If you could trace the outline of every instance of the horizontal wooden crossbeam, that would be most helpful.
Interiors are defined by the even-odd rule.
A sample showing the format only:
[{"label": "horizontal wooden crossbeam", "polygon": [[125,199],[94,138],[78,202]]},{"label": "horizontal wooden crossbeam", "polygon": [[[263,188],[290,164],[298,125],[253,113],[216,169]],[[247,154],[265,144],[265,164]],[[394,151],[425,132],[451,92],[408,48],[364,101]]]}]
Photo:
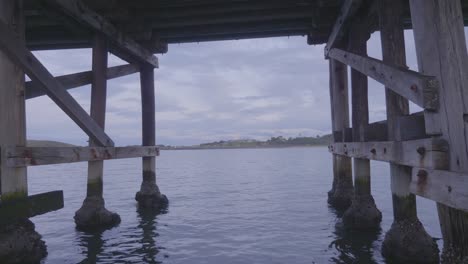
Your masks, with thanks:
[{"label": "horizontal wooden crossbeam", "polygon": [[113,146],[114,144],[110,138],[104,131],[87,113],[78,103],[61,85],[41,63],[18,39],[16,35],[10,30],[6,24],[0,21],[0,48],[12,61],[21,66],[30,79],[41,86],[45,93],[93,140],[103,146]]},{"label": "horizontal wooden crossbeam", "polygon": [[159,149],[154,146],[129,146],[127,147],[21,147],[11,148],[7,150],[7,166],[12,167],[18,167],[44,165],[79,162],[129,158],[142,157],[153,157],[159,155]]},{"label": "horizontal wooden crossbeam", "polygon": [[468,211],[468,173],[463,173],[441,170],[431,170],[423,168],[413,168],[412,173],[412,178],[410,186],[410,191],[415,194],[435,201],[457,209]]},{"label": "horizontal wooden crossbeam", "polygon": [[430,169],[436,169],[445,168],[448,164],[448,147],[446,141],[436,138],[425,139],[406,141],[395,141],[373,142],[360,142],[334,143],[329,146],[329,151],[334,154],[341,155],[349,157],[383,161],[414,167],[420,167]]},{"label": "horizontal wooden crossbeam", "polygon": [[[63,88],[67,90],[90,84],[92,83],[92,71],[83,72],[54,77],[61,84]],[[112,79],[132,74],[138,72],[139,68],[137,66],[130,64],[121,65],[108,68],[107,73],[107,80]],[[30,99],[45,95],[46,94],[41,87],[41,85],[33,81],[27,81],[26,84],[26,99]]]},{"label": "horizontal wooden crossbeam", "polygon": [[105,35],[111,42],[114,45],[119,49],[126,53],[123,57],[121,53],[115,53],[123,59],[128,59],[125,55],[129,55],[132,58],[141,63],[150,65],[156,68],[158,67],[158,59],[152,53],[129,37],[120,32],[117,28],[104,18],[85,5],[82,1],[76,0],[46,0],[47,3],[56,8],[68,16],[80,23],[92,29]]},{"label": "horizontal wooden crossbeam", "polygon": [[339,49],[335,48],[328,53],[329,57],[339,61],[368,76],[383,84],[390,89],[421,107],[430,110],[437,110],[439,106],[438,89],[439,84],[436,78],[432,76],[426,76],[414,71],[413,71],[400,67],[389,65],[379,60],[369,57],[362,56]]},{"label": "horizontal wooden crossbeam", "polygon": [[64,207],[63,191],[53,191],[51,192],[38,194],[26,197],[12,199],[0,202],[0,226],[15,223],[19,219],[29,218],[35,216],[44,214],[49,212],[58,210]]},{"label": "horizontal wooden crossbeam", "polygon": [[[427,138],[429,137],[425,130],[425,117],[424,112],[417,112],[409,115],[399,116],[397,119],[397,124],[395,128],[395,133],[399,134],[399,138],[404,141],[407,140],[411,140]],[[387,120],[382,120],[384,121],[380,121],[368,124],[364,129],[364,141],[388,141],[388,127]],[[335,142],[352,142],[352,128],[345,128],[345,137],[343,140],[341,131],[336,131],[333,133]]]},{"label": "horizontal wooden crossbeam", "polygon": [[345,0],[342,6],[341,11],[335,23],[328,39],[328,41],[325,47],[325,57],[328,58],[330,50],[334,47],[336,43],[344,37],[346,31],[349,24],[348,22],[359,8],[361,6],[362,0]]}]

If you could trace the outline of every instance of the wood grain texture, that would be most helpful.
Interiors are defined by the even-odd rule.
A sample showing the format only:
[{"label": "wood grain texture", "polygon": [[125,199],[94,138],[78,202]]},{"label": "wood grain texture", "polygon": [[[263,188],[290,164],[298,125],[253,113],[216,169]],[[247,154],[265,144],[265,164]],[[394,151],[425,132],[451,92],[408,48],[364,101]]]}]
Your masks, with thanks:
[{"label": "wood grain texture", "polygon": [[85,25],[90,28],[105,35],[111,42],[138,62],[144,64],[150,65],[156,68],[158,67],[158,59],[153,54],[129,37],[121,32],[113,25],[103,17],[98,14],[88,7],[81,1],[77,0],[46,0],[47,3],[74,19],[78,22]]},{"label": "wood grain texture", "polygon": [[[426,126],[431,125],[434,132],[440,131],[442,138],[446,139],[450,146],[450,162],[446,169],[460,173],[459,177],[466,177],[468,170],[468,131],[466,114],[468,113],[468,59],[463,22],[462,10],[460,1],[430,0],[409,0],[414,31],[414,35],[419,71],[424,74],[436,76],[440,84],[440,110],[432,116],[431,122],[426,122]],[[444,250],[453,250],[458,258],[468,257],[468,213],[446,205],[438,204],[439,217],[444,241]]]},{"label": "wood grain texture", "polygon": [[337,42],[341,40],[346,33],[349,23],[348,23],[360,6],[363,0],[345,0],[342,5],[340,13],[337,19],[329,36],[327,43],[325,47],[325,57],[328,58],[330,50],[336,46]]},{"label": "wood grain texture", "polygon": [[[65,89],[67,90],[91,84],[92,82],[92,71],[87,71],[83,72],[64,75],[56,77],[55,78],[61,85]],[[121,77],[135,73],[139,71],[139,69],[137,66],[130,64],[108,67],[106,75],[108,80]],[[26,81],[26,99],[30,99],[45,95],[46,94],[41,87],[41,85],[35,82],[31,81]]]},{"label": "wood grain texture", "polygon": [[[2,150],[10,146],[26,146],[26,122],[25,109],[24,86],[24,72],[19,65],[0,49],[0,78],[1,82],[0,87],[0,150]],[[0,152],[0,192],[2,200],[7,200],[9,196],[18,198],[18,197],[27,195],[28,188],[27,179],[27,172],[25,168],[9,168],[6,164],[6,155],[2,152]],[[0,22],[4,27],[8,27],[12,32],[10,37],[14,37],[17,43],[24,46],[24,24],[22,10],[21,1],[11,0],[0,1]],[[1,34],[1,39],[9,37]]]},{"label": "wood grain texture", "polygon": [[401,96],[413,102],[424,109],[437,110],[438,106],[438,82],[436,78],[431,76],[426,76],[414,71],[409,70],[404,67],[395,66],[370,57],[360,55],[350,52],[335,48],[329,51],[329,57],[337,60],[368,76],[385,85],[385,86]]},{"label": "wood grain texture", "polygon": [[89,136],[94,140],[103,146],[113,146],[114,144],[112,140],[105,134],[103,130],[86,112],[78,103],[57,81],[52,75],[40,62],[32,53],[25,48],[12,31],[8,28],[6,24],[0,21],[0,35],[4,36],[0,40],[0,49],[6,53],[10,59],[21,66],[31,80],[41,84],[42,88],[53,101]]},{"label": "wood grain texture", "polygon": [[435,170],[415,167],[412,171],[412,178],[410,188],[411,192],[415,194],[432,200],[448,206],[468,212],[468,173],[454,172],[443,170]]},{"label": "wood grain texture", "polygon": [[159,149],[154,146],[129,146],[127,147],[10,147],[5,150],[6,159],[6,165],[10,167],[16,167],[33,166],[54,164],[80,162],[87,161],[94,161],[142,157],[154,157],[159,155]]},{"label": "wood grain texture", "polygon": [[414,167],[430,168],[437,169],[443,168],[447,166],[448,158],[448,147],[446,141],[434,138],[420,140],[404,141],[367,142],[334,143],[329,146],[329,151],[333,154],[356,158],[384,161],[390,162],[396,164]]}]

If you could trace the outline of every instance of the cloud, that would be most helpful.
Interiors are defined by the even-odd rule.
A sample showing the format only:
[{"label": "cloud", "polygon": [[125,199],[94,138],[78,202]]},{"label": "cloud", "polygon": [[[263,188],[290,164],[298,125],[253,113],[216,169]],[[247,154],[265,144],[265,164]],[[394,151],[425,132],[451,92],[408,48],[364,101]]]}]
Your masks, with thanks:
[{"label": "cloud", "polygon": [[[160,68],[155,70],[157,143],[174,145],[193,144],[215,140],[245,138],[264,139],[273,136],[312,136],[331,132],[328,63],[323,56],[323,45],[308,46],[304,37],[277,38],[170,45],[169,53],[159,56]],[[139,74],[108,81],[108,93],[106,130],[118,145],[137,144],[141,143],[141,104]],[[41,138],[59,140],[85,145],[88,137],[49,99],[42,97],[27,101],[29,138]],[[91,51],[87,49],[74,50],[34,52],[55,75],[91,70]],[[386,119],[384,87],[375,81],[369,80],[369,109],[371,122]],[[407,63],[412,70],[417,69],[414,42],[411,31],[405,31]],[[71,93],[88,112],[89,106],[90,86],[74,89]],[[381,51],[379,33],[374,33],[368,43],[369,56],[381,59]],[[111,54],[108,65],[117,65],[125,63]],[[410,111],[421,111],[413,103]]]}]

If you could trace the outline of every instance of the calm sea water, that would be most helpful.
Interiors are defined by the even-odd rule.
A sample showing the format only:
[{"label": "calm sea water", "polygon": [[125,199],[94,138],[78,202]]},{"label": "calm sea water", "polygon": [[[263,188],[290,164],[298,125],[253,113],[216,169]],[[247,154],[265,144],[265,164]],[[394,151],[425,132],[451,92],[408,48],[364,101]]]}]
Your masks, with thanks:
[{"label": "calm sea water", "polygon": [[[99,233],[84,233],[76,230],[73,220],[74,212],[80,207],[85,195],[87,163],[80,163],[29,168],[29,186],[31,194],[64,189],[65,207],[61,210],[33,218],[38,232],[42,234],[50,252],[44,263],[206,263],[212,264],[225,263],[384,263],[380,251],[383,236],[392,223],[392,211],[388,163],[372,162],[372,190],[378,207],[383,213],[382,231],[375,233],[365,234],[345,232],[335,211],[327,206],[327,191],[331,188],[332,174],[331,156],[325,147],[310,148],[208,150],[163,151],[157,162],[157,175],[160,188],[171,199],[168,213],[157,215],[137,211],[134,196],[141,182],[141,165],[139,159],[118,160],[105,163],[104,193],[107,208],[120,214],[122,222],[118,227]],[[441,238],[435,204],[428,200],[418,198],[418,214],[430,235]]]}]

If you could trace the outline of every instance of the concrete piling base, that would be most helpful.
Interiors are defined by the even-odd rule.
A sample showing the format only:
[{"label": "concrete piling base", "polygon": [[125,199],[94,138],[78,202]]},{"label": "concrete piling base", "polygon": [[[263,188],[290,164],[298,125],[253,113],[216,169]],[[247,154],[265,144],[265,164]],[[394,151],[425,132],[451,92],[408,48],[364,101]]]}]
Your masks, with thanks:
[{"label": "concrete piling base", "polygon": [[83,203],[82,207],[76,212],[74,218],[76,225],[78,229],[86,230],[99,229],[104,229],[113,227],[119,224],[121,220],[119,215],[116,213],[108,211],[105,207],[105,203],[102,197],[95,196],[91,196],[86,198]]},{"label": "concrete piling base", "polygon": [[442,251],[441,262],[443,264],[468,264],[468,256],[461,259],[462,254],[460,254],[461,251],[449,246],[444,246],[444,250]]},{"label": "concrete piling base", "polygon": [[434,263],[439,263],[439,251],[436,243],[432,237],[426,232],[421,222],[416,219],[408,220],[395,221],[392,225],[390,229],[386,234],[382,247],[382,255],[387,259],[399,263],[429,264]]},{"label": "concrete piling base", "polygon": [[162,210],[166,208],[167,208],[169,202],[167,197],[163,194],[161,194],[158,192],[148,193],[144,193],[140,191],[136,193],[135,199],[138,203],[139,207],[144,209],[145,208],[158,210]]},{"label": "concrete piling base", "polygon": [[141,185],[140,191],[136,193],[135,199],[138,203],[139,208],[146,209],[163,210],[167,208],[169,202],[166,196],[160,192],[159,188],[156,183],[156,175],[153,169],[149,170],[143,170],[143,181]]},{"label": "concrete piling base", "polygon": [[3,227],[0,227],[0,263],[10,264],[11,263],[39,263],[41,259],[47,256],[47,248],[45,244],[41,239],[41,235],[36,232],[34,224],[29,220],[22,220],[17,223]]},{"label": "concrete piling base", "polygon": [[380,223],[382,219],[382,214],[376,206],[372,195],[358,195],[360,196],[355,196],[350,207],[346,211],[343,216],[343,223],[345,227],[349,229],[364,230],[374,230],[380,228]]},{"label": "concrete piling base", "polygon": [[336,182],[336,183],[333,189],[328,192],[328,203],[332,206],[337,209],[345,210],[346,209],[351,205],[353,197],[354,191],[353,186],[351,182]]}]

